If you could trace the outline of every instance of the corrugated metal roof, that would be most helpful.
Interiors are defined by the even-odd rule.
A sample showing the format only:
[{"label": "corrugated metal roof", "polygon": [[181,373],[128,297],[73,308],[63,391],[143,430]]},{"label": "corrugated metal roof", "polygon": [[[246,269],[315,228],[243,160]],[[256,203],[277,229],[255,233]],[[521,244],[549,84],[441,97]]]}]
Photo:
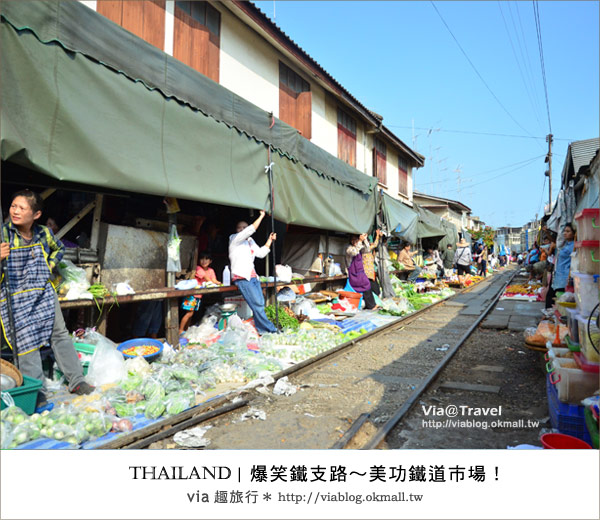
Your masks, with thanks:
[{"label": "corrugated metal roof", "polygon": [[346,89],[334,78],[313,58],[299,45],[292,39],[256,5],[249,1],[243,0],[239,0],[234,3],[240,8],[248,14],[252,13],[259,17],[261,22],[267,25],[281,36],[298,51],[302,58],[309,62],[310,65],[317,69],[327,82],[334,86],[338,91],[342,98],[349,102],[361,111],[366,119],[370,119],[371,123],[382,128],[383,134],[413,159],[417,167],[422,167],[426,157],[413,150],[381,123],[380,116],[366,107]]},{"label": "corrugated metal roof", "polygon": [[451,205],[455,205],[463,208],[470,213],[473,210],[461,202],[454,200],[430,195],[414,190],[413,191],[413,198],[416,197],[424,198],[432,200],[442,201],[443,202]]},{"label": "corrugated metal roof", "polygon": [[577,176],[581,168],[590,164],[600,148],[600,138],[586,139],[588,140],[575,141],[569,144],[566,157],[561,176],[563,186],[566,182],[569,174],[571,173],[573,177]]},{"label": "corrugated metal roof", "polygon": [[581,167],[589,165],[591,161],[600,147],[600,137],[586,140],[573,142],[570,146],[575,176],[577,175]]}]

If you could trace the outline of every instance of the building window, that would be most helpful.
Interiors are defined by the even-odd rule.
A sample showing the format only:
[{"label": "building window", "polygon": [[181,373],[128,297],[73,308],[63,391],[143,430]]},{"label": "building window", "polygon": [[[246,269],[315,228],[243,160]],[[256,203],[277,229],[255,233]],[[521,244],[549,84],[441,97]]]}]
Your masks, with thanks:
[{"label": "building window", "polygon": [[375,145],[373,151],[373,164],[374,176],[377,176],[378,182],[384,186],[387,186],[387,178],[386,171],[387,157],[386,144],[379,139],[375,139]]},{"label": "building window", "polygon": [[398,168],[399,190],[399,194],[403,195],[408,196],[408,163],[403,157],[399,155],[398,158]]},{"label": "building window", "polygon": [[286,123],[295,128],[307,139],[311,139],[311,110],[312,112],[310,84],[280,61],[279,66],[280,85],[279,92],[279,118]]},{"label": "building window", "polygon": [[356,120],[354,119],[341,109],[338,109],[337,119],[338,125],[338,158],[344,161],[350,165],[356,168]]},{"label": "building window", "polygon": [[164,50],[165,28],[165,0],[121,1],[103,1],[97,2],[97,12],[159,49]]},{"label": "building window", "polygon": [[176,1],[173,52],[174,57],[217,82],[219,81],[220,26],[221,19],[219,11],[206,1]]}]

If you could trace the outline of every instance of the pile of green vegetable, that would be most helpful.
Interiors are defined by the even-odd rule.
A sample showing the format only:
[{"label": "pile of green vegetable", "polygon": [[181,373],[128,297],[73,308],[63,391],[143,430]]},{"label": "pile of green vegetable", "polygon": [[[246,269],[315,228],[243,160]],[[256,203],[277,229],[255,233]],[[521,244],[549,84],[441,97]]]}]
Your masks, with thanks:
[{"label": "pile of green vegetable", "polygon": [[274,305],[265,306],[265,312],[269,320],[277,327],[282,330],[292,329],[293,331],[298,330],[300,324],[297,318],[293,316],[285,310],[286,308],[280,305],[278,313],[279,321],[277,324],[276,315],[276,310]]},{"label": "pile of green vegetable", "polygon": [[35,413],[29,417],[18,406],[11,406],[2,411],[1,417],[2,423],[2,447],[11,449],[32,440],[46,438],[78,445],[88,440],[103,436],[111,430],[114,424],[111,418],[102,413],[79,411],[71,407],[61,407],[39,414]]}]

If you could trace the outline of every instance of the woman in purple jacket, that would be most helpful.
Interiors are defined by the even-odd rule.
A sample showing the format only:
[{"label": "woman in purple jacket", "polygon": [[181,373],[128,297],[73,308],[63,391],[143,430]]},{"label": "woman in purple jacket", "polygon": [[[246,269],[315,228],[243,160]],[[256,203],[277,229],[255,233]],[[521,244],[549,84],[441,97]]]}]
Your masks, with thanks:
[{"label": "woman in purple jacket", "polygon": [[365,309],[372,309],[376,307],[375,299],[371,290],[371,283],[364,270],[362,252],[370,252],[370,245],[365,234],[359,235],[352,235],[350,239],[350,244],[346,251],[346,262],[348,266],[348,280],[352,288],[357,292],[362,294],[365,304]]}]

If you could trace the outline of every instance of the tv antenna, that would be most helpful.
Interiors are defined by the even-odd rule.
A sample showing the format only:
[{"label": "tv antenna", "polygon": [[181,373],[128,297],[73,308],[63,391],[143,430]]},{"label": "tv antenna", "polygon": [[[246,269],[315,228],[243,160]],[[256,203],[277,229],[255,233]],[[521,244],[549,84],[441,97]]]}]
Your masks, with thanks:
[{"label": "tv antenna", "polygon": [[460,174],[462,173],[461,164],[458,164],[454,172],[457,173],[457,184],[458,198],[460,201],[461,185],[461,179]]}]

